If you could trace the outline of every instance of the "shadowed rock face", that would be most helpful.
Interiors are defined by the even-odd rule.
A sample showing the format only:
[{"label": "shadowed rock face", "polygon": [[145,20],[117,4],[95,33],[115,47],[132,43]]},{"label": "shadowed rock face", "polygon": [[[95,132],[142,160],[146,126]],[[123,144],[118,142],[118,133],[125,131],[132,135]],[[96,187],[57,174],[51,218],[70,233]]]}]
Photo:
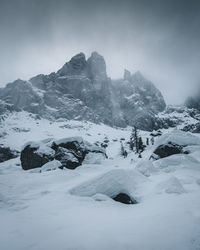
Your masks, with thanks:
[{"label": "shadowed rock face", "polygon": [[14,106],[16,110],[23,110],[34,113],[46,118],[63,118],[81,120],[86,120],[94,122],[102,122],[111,126],[115,125],[124,127],[128,125],[136,125],[141,129],[150,130],[157,129],[159,126],[156,116],[157,113],[165,108],[165,102],[160,92],[152,83],[147,80],[138,72],[132,75],[127,69],[124,74],[124,79],[113,81],[107,77],[106,68],[106,64],[104,58],[96,52],[93,52],[90,57],[86,60],[85,56],[82,52],[76,55],[57,72],[46,75],[39,75],[30,79],[28,82],[20,80],[10,83],[4,88],[0,90],[0,101]]},{"label": "shadowed rock face", "polygon": [[128,204],[137,204],[136,200],[135,200],[128,195],[124,193],[120,193],[114,197],[113,196],[113,200],[114,200],[121,203]]}]

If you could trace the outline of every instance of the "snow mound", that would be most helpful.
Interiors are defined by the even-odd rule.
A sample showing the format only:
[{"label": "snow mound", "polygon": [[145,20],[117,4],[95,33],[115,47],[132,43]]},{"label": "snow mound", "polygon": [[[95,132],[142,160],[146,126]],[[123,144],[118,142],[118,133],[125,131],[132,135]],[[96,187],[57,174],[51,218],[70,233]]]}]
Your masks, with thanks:
[{"label": "snow mound", "polygon": [[85,157],[84,162],[83,160],[83,164],[101,164],[102,160],[106,159],[105,158],[103,154],[99,153],[89,152]]},{"label": "snow mound", "polygon": [[176,177],[173,176],[171,177],[165,181],[160,183],[159,183],[157,187],[159,191],[160,191],[164,190],[165,192],[170,194],[174,193],[179,194],[185,193],[185,190],[180,182]]},{"label": "snow mound", "polygon": [[151,174],[156,172],[156,169],[153,164],[150,160],[144,160],[140,161],[137,163],[135,168],[141,173],[146,176],[149,177]]},{"label": "snow mound", "polygon": [[137,188],[139,184],[145,182],[146,178],[138,172],[134,170],[113,169],[108,172],[97,177],[91,180],[85,182],[77,186],[70,190],[71,195],[84,196],[93,196],[97,194],[103,194],[108,196],[112,198],[118,194],[121,193],[126,193],[130,195],[134,195]]},{"label": "snow mound", "polygon": [[181,154],[177,155],[174,155],[164,158],[158,160],[153,163],[156,169],[157,168],[162,169],[170,167],[170,166],[173,167],[173,171],[175,171],[176,168],[181,168],[198,169],[196,170],[200,169],[200,165],[198,160],[197,160],[193,157],[189,155]]},{"label": "snow mound", "polygon": [[62,166],[61,162],[57,160],[52,160],[54,161],[51,161],[45,164],[41,167],[41,172],[46,171],[54,170]]},{"label": "snow mound", "polygon": [[199,138],[191,133],[189,132],[185,132],[180,130],[174,129],[176,130],[171,131],[167,133],[166,133],[159,138],[158,139],[155,145],[157,148],[159,145],[168,144],[166,143],[171,142],[180,145],[184,146],[193,145],[200,145],[200,138]]}]

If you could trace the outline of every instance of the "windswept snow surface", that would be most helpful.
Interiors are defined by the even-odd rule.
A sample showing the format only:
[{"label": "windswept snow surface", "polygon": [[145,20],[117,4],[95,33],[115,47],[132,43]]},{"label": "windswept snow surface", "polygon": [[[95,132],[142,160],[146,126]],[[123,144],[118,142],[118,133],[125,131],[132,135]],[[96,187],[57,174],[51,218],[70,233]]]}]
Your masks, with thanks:
[{"label": "windswept snow surface", "polygon": [[[61,120],[54,122],[42,119],[37,119],[25,112],[11,114],[0,123],[1,144],[20,150],[27,141],[39,141],[49,138],[59,140],[63,138],[80,136],[91,143],[98,141],[102,142],[106,136],[109,141],[106,151],[108,158],[99,161],[92,160],[92,155],[76,170],[62,169],[57,168],[59,161],[43,167],[56,170],[48,171],[22,170],[19,157],[0,164],[0,249],[7,250],[113,250],[200,250],[200,148],[198,135],[193,135],[175,130],[170,134],[163,130],[163,136],[155,139],[155,146],[148,146],[140,159],[134,153],[130,153],[128,147],[125,142],[129,139],[131,128],[123,129],[117,129],[106,126],[83,122]],[[189,155],[179,154],[154,161],[149,161],[149,156],[154,150],[156,145],[164,143],[166,138],[178,143],[183,139],[191,153]],[[110,198],[119,192],[125,192],[137,200],[139,204],[127,205],[115,201]],[[120,138],[124,138],[123,143],[129,154],[125,159],[120,156]],[[139,132],[144,139],[149,136],[149,132]]]}]

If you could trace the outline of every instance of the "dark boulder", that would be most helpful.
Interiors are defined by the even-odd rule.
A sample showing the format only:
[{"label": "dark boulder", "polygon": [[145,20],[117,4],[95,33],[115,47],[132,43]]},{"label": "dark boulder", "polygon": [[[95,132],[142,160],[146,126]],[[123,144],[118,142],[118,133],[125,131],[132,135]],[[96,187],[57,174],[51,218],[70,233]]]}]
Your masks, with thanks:
[{"label": "dark boulder", "polygon": [[79,159],[78,159],[76,154],[71,150],[71,151],[65,148],[61,147],[60,146],[56,152],[55,157],[55,159],[60,161],[62,165],[62,168],[74,169],[79,166],[80,166],[82,162],[79,157]]},{"label": "dark boulder", "polygon": [[0,147],[0,162],[2,162],[18,157],[19,154],[20,153],[14,150],[12,150],[8,147]]},{"label": "dark boulder", "polygon": [[155,151],[154,151],[152,156],[150,158],[154,159],[155,160],[161,158],[167,157],[171,155],[176,154],[184,153],[183,150],[183,146],[170,142],[166,143],[168,144],[164,144],[157,147]]},{"label": "dark boulder", "polygon": [[53,160],[53,159],[52,155],[48,154],[42,154],[42,153],[38,151],[39,147],[32,147],[31,145],[27,145],[21,152],[21,156],[20,157],[22,168],[25,170],[27,170],[41,167],[48,162]]},{"label": "dark boulder", "polygon": [[80,137],[71,137],[55,141],[49,140],[45,140],[38,143],[31,142],[26,145],[22,151],[20,159],[21,159],[22,167],[25,170],[36,168],[40,168],[41,167],[48,162],[53,160],[57,160],[61,162],[62,166],[59,168],[63,168],[74,169],[81,165],[87,154],[91,152],[94,153],[100,153],[106,157],[107,157],[104,149],[98,146],[91,144],[84,140]]},{"label": "dark boulder", "polygon": [[128,195],[125,193],[120,193],[118,194],[114,197],[112,199],[118,202],[120,202],[126,204],[137,204],[137,201],[136,200],[132,198]]}]

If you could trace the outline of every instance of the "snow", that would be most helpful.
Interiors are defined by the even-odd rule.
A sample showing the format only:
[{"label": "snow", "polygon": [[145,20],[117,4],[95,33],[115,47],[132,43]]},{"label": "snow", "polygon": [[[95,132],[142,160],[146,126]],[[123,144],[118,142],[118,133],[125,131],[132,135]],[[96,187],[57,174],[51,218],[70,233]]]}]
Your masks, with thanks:
[{"label": "snow", "polygon": [[200,145],[200,138],[199,138],[193,134],[189,132],[184,132],[180,130],[176,129],[175,129],[172,131],[168,132],[163,135],[157,140],[156,145],[157,146],[171,142],[180,145],[184,146],[193,145]]},{"label": "snow", "polygon": [[114,169],[107,172],[106,173],[86,182],[85,182],[69,191],[71,192],[70,193],[74,195],[85,196],[91,196],[95,195],[99,193],[106,195],[110,197],[113,197],[120,193],[125,193],[130,194],[135,192],[137,188],[138,185],[142,182],[146,181],[145,177],[141,175],[137,172],[134,170],[132,170]]},{"label": "snow", "polygon": [[[108,159],[103,158],[99,161],[95,160],[95,155],[89,155],[81,167],[71,170],[58,168],[60,162],[56,161],[49,162],[37,171],[24,171],[21,167],[19,157],[0,164],[0,219],[1,223],[0,232],[1,249],[6,250],[47,250],[108,250],[112,249],[121,250],[200,250],[200,151],[199,135],[184,132],[176,130],[162,130],[163,135],[155,140],[155,145],[147,146],[140,159],[135,153],[130,152],[125,142],[129,140],[131,128],[120,129],[112,128],[102,124],[94,124],[87,122],[62,120],[51,122],[44,119],[39,119],[25,112],[10,114],[0,125],[1,143],[19,151],[23,145],[29,141],[45,141],[46,145],[50,145],[51,141],[69,137],[82,137],[84,141],[92,143],[98,141],[102,143],[106,136],[109,140],[106,152]],[[189,150],[190,154],[178,154],[154,161],[149,161],[149,157],[157,145],[163,144],[169,140],[180,145],[188,145],[184,149]],[[121,191],[126,192],[139,202],[134,205],[126,205],[115,201],[109,198]],[[128,158],[120,157],[120,138],[125,138],[124,145],[128,153]],[[149,137],[149,132],[140,131],[140,135],[144,138]],[[42,143],[38,143],[37,148],[44,152],[40,147]],[[22,128],[30,128],[24,133]],[[53,168],[55,171],[45,171]],[[12,130],[19,127],[19,131]]]},{"label": "snow", "polygon": [[81,137],[75,136],[77,137],[73,137],[63,138],[55,141],[55,144],[59,145],[60,144],[64,144],[69,142],[76,141],[80,143],[83,143],[83,138]]},{"label": "snow", "polygon": [[41,172],[46,171],[54,170],[62,166],[61,162],[57,160],[52,160],[54,161],[51,161],[45,164],[41,167]]},{"label": "snow", "polygon": [[96,153],[90,152],[85,156],[85,160],[84,158],[83,164],[101,164],[102,162],[105,158],[103,154],[99,153]]}]

